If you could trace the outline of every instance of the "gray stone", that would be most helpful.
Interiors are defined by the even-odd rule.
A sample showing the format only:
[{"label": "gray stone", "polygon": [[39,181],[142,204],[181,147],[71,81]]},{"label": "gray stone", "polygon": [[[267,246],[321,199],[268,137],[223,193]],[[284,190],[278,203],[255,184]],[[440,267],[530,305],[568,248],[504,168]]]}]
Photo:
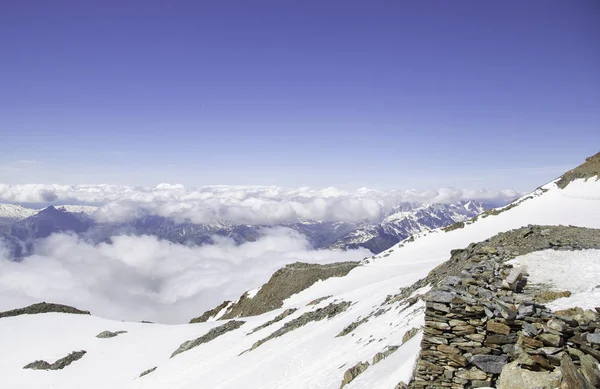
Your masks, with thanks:
[{"label": "gray stone", "polygon": [[502,284],[503,288],[512,290],[516,290],[519,282],[522,279],[523,275],[523,270],[520,268],[514,268],[508,276],[503,282]]},{"label": "gray stone", "polygon": [[532,305],[521,304],[518,308],[518,315],[522,317],[533,315],[535,312],[535,307]]},{"label": "gray stone", "polygon": [[517,361],[515,361],[508,364],[503,368],[496,385],[497,389],[514,389],[537,388],[558,388],[561,383],[561,375],[559,371],[547,372],[536,372],[520,368]]},{"label": "gray stone", "polygon": [[139,376],[140,377],[142,377],[149,374],[153,372],[157,369],[157,367],[153,367],[153,368],[143,371]]},{"label": "gray stone", "polygon": [[449,276],[445,278],[444,283],[449,286],[453,286],[461,284],[462,280],[462,278],[461,277],[453,276]]},{"label": "gray stone", "polygon": [[427,301],[442,303],[450,303],[457,297],[456,293],[437,289],[434,289],[429,292],[426,296]]},{"label": "gray stone", "polygon": [[468,360],[477,367],[487,373],[497,374],[501,373],[502,369],[508,362],[508,357],[505,355],[474,355]]},{"label": "gray stone", "polygon": [[567,327],[566,323],[561,320],[557,319],[550,319],[547,323],[548,328],[552,329],[559,332],[564,332],[567,328]]},{"label": "gray stone", "polygon": [[117,336],[120,334],[127,333],[127,331],[118,331],[114,332],[108,331],[103,331],[95,336],[98,338],[112,338]]},{"label": "gray stone", "polygon": [[600,344],[600,333],[588,333],[586,336],[586,340],[591,343],[596,344]]},{"label": "gray stone", "polygon": [[524,334],[529,337],[533,337],[537,335],[539,332],[539,330],[533,325],[527,322],[524,322],[522,326],[522,329]]},{"label": "gray stone", "polygon": [[514,320],[517,316],[517,312],[509,305],[505,303],[500,301],[496,301],[494,305],[495,307],[503,317],[507,320]]}]

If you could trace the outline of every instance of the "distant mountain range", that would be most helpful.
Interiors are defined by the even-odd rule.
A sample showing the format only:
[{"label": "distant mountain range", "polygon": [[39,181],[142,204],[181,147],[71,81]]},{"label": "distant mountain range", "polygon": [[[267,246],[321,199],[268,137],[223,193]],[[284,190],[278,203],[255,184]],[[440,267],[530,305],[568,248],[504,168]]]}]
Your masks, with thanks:
[{"label": "distant mountain range", "polygon": [[[109,242],[112,237],[118,235],[150,235],[177,243],[198,245],[212,244],[215,236],[229,237],[239,244],[257,240],[261,234],[261,230],[273,226],[240,224],[224,222],[212,224],[182,223],[169,218],[153,215],[146,215],[127,222],[117,223],[98,222],[92,217],[97,208],[88,206],[51,206],[38,210],[11,204],[0,204],[0,236],[14,257],[23,256],[30,252],[35,241],[55,233],[66,232],[74,233],[91,242]],[[402,203],[395,207],[393,211],[377,222],[332,222],[305,220],[292,223],[283,223],[278,226],[291,228],[305,235],[313,246],[320,249],[345,249],[365,248],[376,254],[417,233],[445,226],[474,217],[484,211],[503,204],[472,200],[448,204],[434,204]]]}]

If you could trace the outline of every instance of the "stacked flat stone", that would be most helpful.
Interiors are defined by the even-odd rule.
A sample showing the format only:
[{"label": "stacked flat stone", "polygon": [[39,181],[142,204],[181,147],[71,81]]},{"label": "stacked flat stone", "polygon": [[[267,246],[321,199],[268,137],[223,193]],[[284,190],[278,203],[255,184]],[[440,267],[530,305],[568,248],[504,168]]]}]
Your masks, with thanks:
[{"label": "stacked flat stone", "polygon": [[456,389],[496,386],[501,374],[508,375],[510,371],[506,367],[556,374],[553,379],[559,379],[565,388],[600,388],[600,372],[597,365],[600,360],[600,312],[576,310],[577,314],[567,316],[552,312],[543,305],[536,302],[536,289],[527,287],[527,273],[505,262],[515,256],[501,247],[482,247],[478,248],[459,275],[446,277],[441,283],[427,294],[424,333],[415,376],[409,387],[419,389],[449,388]]}]

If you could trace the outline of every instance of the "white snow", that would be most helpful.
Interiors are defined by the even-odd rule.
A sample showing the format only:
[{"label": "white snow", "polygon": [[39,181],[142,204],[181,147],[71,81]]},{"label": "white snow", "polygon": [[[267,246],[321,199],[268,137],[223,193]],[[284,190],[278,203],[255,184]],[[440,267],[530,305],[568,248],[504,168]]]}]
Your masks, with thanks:
[{"label": "white snow", "polygon": [[[495,216],[483,217],[461,229],[446,232],[439,230],[421,234],[413,242],[405,242],[388,251],[389,256],[381,256],[351,271],[347,276],[318,282],[308,289],[289,298],[280,309],[255,317],[243,318],[246,322],[243,327],[170,359],[170,355],[182,342],[202,335],[221,322],[174,326],[119,322],[92,317],[51,314],[0,319],[0,374],[6,387],[27,389],[42,388],[72,389],[89,388],[190,389],[194,388],[229,389],[239,388],[288,389],[301,388],[338,389],[345,370],[361,361],[371,362],[374,355],[389,346],[400,345],[405,331],[423,324],[423,303],[419,302],[408,309],[400,302],[389,305],[381,305],[388,295],[392,295],[423,277],[433,268],[449,258],[450,250],[465,247],[470,243],[484,240],[498,233],[530,224],[561,224],[600,228],[600,182],[579,180],[561,191],[552,183],[518,206]],[[419,337],[415,337],[377,365],[373,365],[348,385],[348,389],[367,388],[392,388],[400,381],[406,381],[410,378],[419,346]],[[333,295],[328,301],[349,301],[353,303],[346,311],[330,319],[311,323],[272,340],[243,355],[239,354],[289,321],[316,307],[305,305],[313,299]],[[61,371],[23,371],[22,366],[37,359],[54,360],[80,348],[89,352],[84,357]],[[249,335],[250,330],[292,307],[298,308],[297,312],[282,321]],[[346,326],[369,315],[381,308],[389,310],[359,326],[351,333],[342,337],[335,337]],[[94,335],[103,330],[126,330],[130,332],[111,339],[96,339]],[[581,252],[578,258],[592,274],[595,270],[592,252]],[[588,298],[589,284],[586,280],[586,286],[576,289],[573,298]],[[156,371],[142,378],[137,378],[140,372],[158,365]],[[548,261],[559,266],[559,256]],[[536,275],[535,267],[529,266],[531,274]],[[530,261],[525,255],[518,260]],[[190,312],[191,318],[198,312]]]},{"label": "white snow", "polygon": [[547,304],[548,307],[554,310],[564,309],[577,306],[588,310],[600,305],[600,250],[565,251],[545,250],[527,254],[516,258],[511,261],[512,264],[523,266],[529,274],[528,282],[549,285],[552,291],[569,291],[573,294],[569,297],[561,298]]},{"label": "white snow", "polygon": [[0,204],[0,219],[21,220],[26,218],[32,216],[38,212],[38,211],[30,208],[26,208],[18,205],[10,204]]}]

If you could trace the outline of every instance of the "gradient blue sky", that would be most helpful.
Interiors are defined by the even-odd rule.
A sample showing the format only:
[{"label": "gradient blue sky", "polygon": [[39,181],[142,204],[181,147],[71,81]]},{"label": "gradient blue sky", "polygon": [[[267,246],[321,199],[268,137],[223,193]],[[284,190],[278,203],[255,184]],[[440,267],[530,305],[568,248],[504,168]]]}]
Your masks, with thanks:
[{"label": "gradient blue sky", "polygon": [[105,183],[149,185],[167,182],[197,186],[215,184],[245,184],[355,188],[492,187],[532,189],[600,150],[600,4],[597,0],[553,1],[283,1],[33,1],[7,0],[0,3],[0,183]]}]

